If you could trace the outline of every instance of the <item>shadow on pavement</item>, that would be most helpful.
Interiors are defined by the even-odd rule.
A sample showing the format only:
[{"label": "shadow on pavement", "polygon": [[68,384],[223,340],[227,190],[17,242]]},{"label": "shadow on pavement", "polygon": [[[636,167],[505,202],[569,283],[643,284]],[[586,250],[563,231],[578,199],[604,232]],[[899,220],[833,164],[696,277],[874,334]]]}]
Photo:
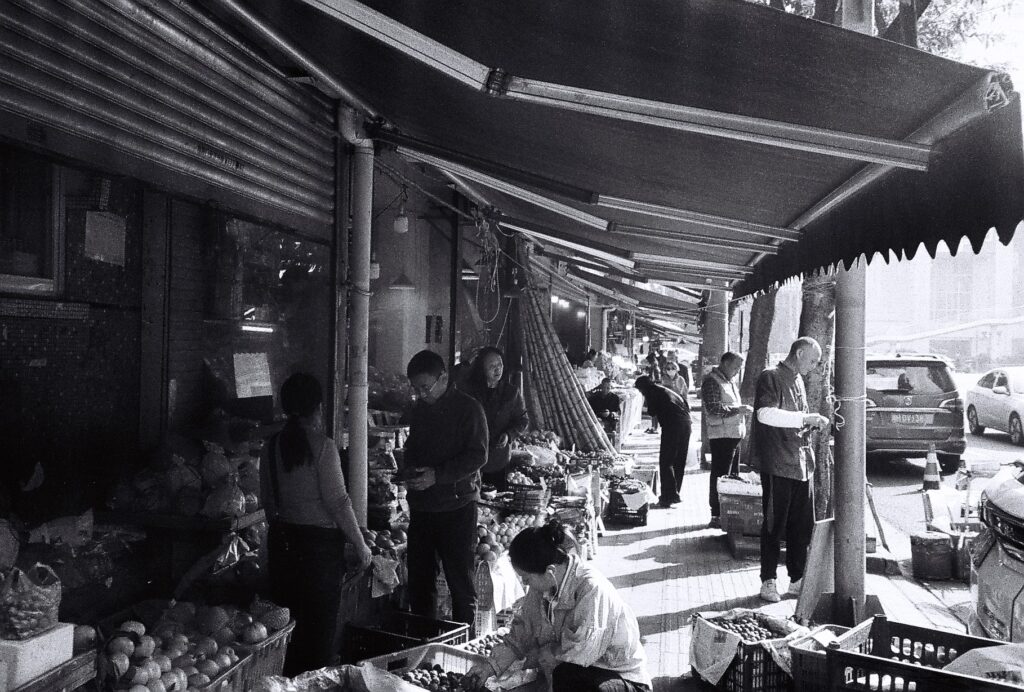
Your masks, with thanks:
[{"label": "shadow on pavement", "polygon": [[698,612],[721,611],[730,610],[734,608],[742,608],[755,609],[766,604],[756,594],[741,596],[710,603],[695,604],[689,608],[672,613],[664,613],[637,617],[641,637],[652,636],[677,629],[671,623],[683,622],[688,628],[691,616]]}]

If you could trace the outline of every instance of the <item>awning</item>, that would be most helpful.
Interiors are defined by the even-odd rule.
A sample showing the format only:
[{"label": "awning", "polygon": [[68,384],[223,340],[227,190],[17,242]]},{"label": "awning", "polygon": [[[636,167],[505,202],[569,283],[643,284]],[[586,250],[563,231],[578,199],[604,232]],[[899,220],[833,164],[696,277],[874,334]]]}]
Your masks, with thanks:
[{"label": "awning", "polygon": [[[1024,216],[1024,176],[1019,101],[1004,78],[892,43],[752,4],[728,0],[595,0],[565,4],[540,0],[413,0],[397,3],[380,0],[254,0],[251,4],[384,118],[378,137],[402,150],[427,154],[477,175],[471,182],[503,190],[556,219],[553,223],[596,241],[630,248],[657,241],[674,248],[676,259],[711,257],[723,270],[679,262],[637,261],[635,270],[692,285],[725,283],[739,293],[758,291],[794,275],[877,252],[911,256],[923,242],[930,252],[941,238],[953,246],[965,235],[976,248],[992,226],[1004,243]],[[536,204],[538,196],[554,202],[556,211]]]}]

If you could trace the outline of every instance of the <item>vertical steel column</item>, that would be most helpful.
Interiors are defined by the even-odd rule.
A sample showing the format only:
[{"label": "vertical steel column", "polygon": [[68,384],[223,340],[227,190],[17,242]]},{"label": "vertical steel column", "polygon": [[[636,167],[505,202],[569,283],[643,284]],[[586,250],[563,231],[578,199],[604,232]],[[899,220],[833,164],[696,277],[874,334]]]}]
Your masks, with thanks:
[{"label": "vertical steel column", "polygon": [[[851,626],[862,620],[865,603],[865,484],[866,480],[865,429],[865,310],[866,262],[858,260],[848,271],[840,269],[837,277],[836,296],[835,383],[843,424],[837,431],[834,488],[835,526],[834,560],[835,580],[834,623]],[[842,4],[841,25],[845,28],[869,35],[873,32],[874,0],[845,0]]]},{"label": "vertical steel column", "polygon": [[461,249],[461,234],[459,217],[453,213],[451,217],[451,234],[450,257],[451,266],[450,287],[449,324],[449,367],[453,367],[457,364],[456,355],[456,341],[458,330],[458,312],[457,308],[461,283],[462,260]]},{"label": "vertical steel column", "polygon": [[[327,432],[337,443],[343,443],[342,434],[346,429],[345,403],[347,399],[347,388],[346,384],[348,335],[347,330],[349,291],[348,282],[349,252],[350,178],[348,144],[340,137],[336,139],[335,162],[335,215],[333,241],[331,247],[331,281],[333,302],[330,320],[330,351],[328,367],[328,409],[326,413]],[[338,119],[345,116],[340,109]]]},{"label": "vertical steel column", "polygon": [[352,288],[351,311],[349,410],[350,445],[349,450],[349,490],[357,518],[362,526],[366,526],[367,506],[368,458],[368,346],[373,178],[374,151],[371,143],[364,139],[356,144],[353,159],[353,218],[349,276]]}]

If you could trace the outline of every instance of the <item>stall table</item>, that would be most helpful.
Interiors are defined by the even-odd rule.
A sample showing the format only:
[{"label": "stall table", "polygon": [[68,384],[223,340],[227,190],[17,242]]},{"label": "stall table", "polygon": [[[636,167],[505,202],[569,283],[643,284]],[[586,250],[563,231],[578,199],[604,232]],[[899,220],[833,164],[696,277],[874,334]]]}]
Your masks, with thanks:
[{"label": "stall table", "polygon": [[97,672],[97,652],[93,650],[75,656],[63,664],[46,673],[15,688],[10,692],[69,692],[80,688],[96,678]]}]

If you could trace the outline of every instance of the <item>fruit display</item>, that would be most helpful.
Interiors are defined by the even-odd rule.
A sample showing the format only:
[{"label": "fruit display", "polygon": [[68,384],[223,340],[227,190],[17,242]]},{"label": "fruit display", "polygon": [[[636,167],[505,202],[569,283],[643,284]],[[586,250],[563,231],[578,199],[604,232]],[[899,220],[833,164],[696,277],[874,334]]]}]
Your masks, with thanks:
[{"label": "fruit display", "polygon": [[200,606],[184,601],[171,601],[149,627],[140,620],[126,620],[118,624],[105,642],[100,667],[114,690],[129,690],[133,692],[178,692],[203,687],[235,665],[251,646],[257,645],[291,622],[289,609],[257,599],[246,611],[233,606]]},{"label": "fruit display", "polygon": [[461,681],[465,674],[447,671],[439,665],[422,664],[424,665],[405,672],[401,675],[402,679],[410,683],[434,692],[458,691],[462,689]]},{"label": "fruit display", "polygon": [[398,552],[404,545],[407,541],[407,536],[404,530],[400,528],[384,529],[376,531],[371,529],[362,529],[364,539],[370,547],[373,554],[386,556],[396,560],[398,559]]},{"label": "fruit display", "polygon": [[370,506],[382,506],[389,505],[397,500],[398,494],[398,486],[391,482],[391,474],[381,469],[371,469],[369,473],[368,482],[368,496],[367,501]]},{"label": "fruit display", "polygon": [[478,559],[494,562],[508,547],[517,534],[523,529],[530,526],[536,526],[538,521],[543,525],[543,517],[525,514],[512,514],[499,523],[486,526],[478,526],[478,540],[476,551]]},{"label": "fruit display", "polygon": [[553,443],[557,447],[561,444],[561,439],[558,434],[552,431],[529,431],[520,435],[517,439],[521,444],[525,444],[541,446],[546,446]]},{"label": "fruit display", "polygon": [[540,488],[546,487],[545,481],[536,481],[521,471],[514,471],[508,474],[507,479],[508,483],[513,485],[530,486],[536,486]]},{"label": "fruit display", "polygon": [[4,581],[3,593],[0,599],[0,638],[20,640],[29,638],[56,625],[58,620],[58,611],[61,599],[61,583],[55,572],[47,565],[38,564],[32,568],[24,571],[17,567],[12,568]]},{"label": "fruit display", "polygon": [[708,619],[708,622],[739,635],[744,642],[752,643],[776,638],[782,635],[772,631],[754,612],[736,617],[717,617]]},{"label": "fruit display", "polygon": [[508,628],[499,628],[498,630],[483,637],[470,641],[461,647],[466,650],[479,655],[489,656],[494,647],[502,641],[504,637],[508,632]]}]

